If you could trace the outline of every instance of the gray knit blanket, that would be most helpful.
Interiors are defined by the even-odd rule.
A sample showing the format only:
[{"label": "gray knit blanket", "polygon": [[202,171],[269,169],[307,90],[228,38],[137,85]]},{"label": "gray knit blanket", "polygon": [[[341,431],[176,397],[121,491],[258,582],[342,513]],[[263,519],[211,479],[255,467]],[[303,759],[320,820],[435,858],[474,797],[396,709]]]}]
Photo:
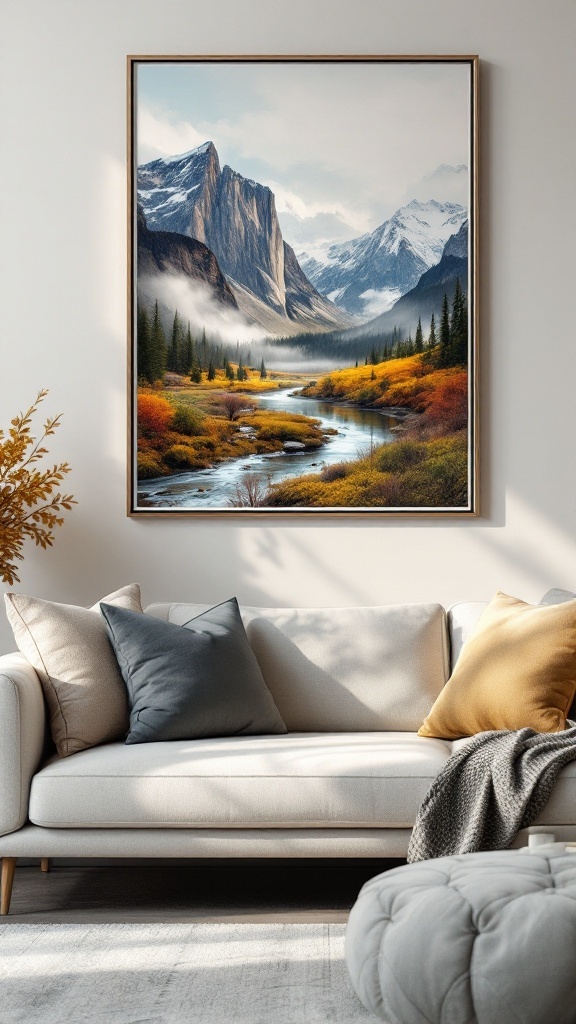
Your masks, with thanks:
[{"label": "gray knit blanket", "polygon": [[408,861],[413,862],[459,853],[507,849],[520,830],[532,824],[545,805],[560,771],[569,762],[576,759],[576,725],[571,722],[569,728],[559,734],[538,733],[528,727],[515,731],[491,731],[478,734],[452,754],[432,784],[421,806],[409,844]]}]

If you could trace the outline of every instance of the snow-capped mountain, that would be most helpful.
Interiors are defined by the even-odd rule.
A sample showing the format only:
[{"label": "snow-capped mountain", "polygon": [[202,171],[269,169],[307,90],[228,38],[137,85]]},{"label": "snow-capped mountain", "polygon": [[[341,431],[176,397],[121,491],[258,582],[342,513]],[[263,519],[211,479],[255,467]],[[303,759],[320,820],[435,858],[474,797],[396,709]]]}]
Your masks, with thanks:
[{"label": "snow-capped mountain", "polygon": [[467,211],[463,206],[453,203],[442,203],[435,200],[424,202],[413,200],[372,232],[346,243],[341,243],[331,246],[324,256],[318,252],[308,258],[303,253],[299,256],[303,271],[320,292],[351,313],[362,314],[380,292],[385,295],[395,291],[401,296],[415,286],[423,274],[440,261],[446,243],[467,218]]},{"label": "snow-capped mountain", "polygon": [[444,246],[440,260],[421,276],[414,288],[406,293],[386,312],[359,327],[346,332],[348,338],[391,333],[395,327],[406,336],[410,332],[414,335],[419,317],[426,336],[429,327],[432,313],[439,324],[444,293],[452,303],[458,278],[463,292],[468,293],[468,222],[466,218],[457,232],[451,235]]},{"label": "snow-capped mountain", "polygon": [[237,173],[228,166],[220,167],[217,151],[212,142],[208,142],[197,149],[179,156],[154,160],[138,169],[138,197],[144,211],[149,231],[175,232],[202,242],[213,252],[242,310],[268,330],[274,323],[277,333],[292,333],[301,329],[320,330],[349,325],[353,319],[319,294],[303,273],[291,248],[284,242],[276,211],[274,195],[270,189]]}]

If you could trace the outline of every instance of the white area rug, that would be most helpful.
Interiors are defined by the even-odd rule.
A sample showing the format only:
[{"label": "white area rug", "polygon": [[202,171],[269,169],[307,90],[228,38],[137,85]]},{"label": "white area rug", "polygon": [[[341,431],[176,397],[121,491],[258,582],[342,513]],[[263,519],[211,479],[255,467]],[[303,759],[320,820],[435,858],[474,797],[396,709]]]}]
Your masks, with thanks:
[{"label": "white area rug", "polygon": [[0,1019],[3,1024],[228,1024],[370,1024],[376,1021],[360,1004],[351,988],[344,959],[344,925],[340,924],[189,924],[3,925],[0,929]]}]

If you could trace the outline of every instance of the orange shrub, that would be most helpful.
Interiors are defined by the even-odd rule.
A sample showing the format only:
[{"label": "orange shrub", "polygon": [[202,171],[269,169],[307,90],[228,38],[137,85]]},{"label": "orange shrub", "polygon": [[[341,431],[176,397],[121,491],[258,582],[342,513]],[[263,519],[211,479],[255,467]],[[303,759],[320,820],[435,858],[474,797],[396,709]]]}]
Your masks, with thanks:
[{"label": "orange shrub", "polygon": [[174,416],[174,408],[164,397],[150,393],[140,393],[138,397],[138,425],[139,431],[148,436],[153,436],[165,433]]},{"label": "orange shrub", "polygon": [[465,370],[460,370],[452,373],[448,379],[441,381],[430,395],[426,403],[425,418],[425,426],[433,429],[435,433],[447,434],[455,432],[466,426],[468,414],[468,385],[467,374]]}]

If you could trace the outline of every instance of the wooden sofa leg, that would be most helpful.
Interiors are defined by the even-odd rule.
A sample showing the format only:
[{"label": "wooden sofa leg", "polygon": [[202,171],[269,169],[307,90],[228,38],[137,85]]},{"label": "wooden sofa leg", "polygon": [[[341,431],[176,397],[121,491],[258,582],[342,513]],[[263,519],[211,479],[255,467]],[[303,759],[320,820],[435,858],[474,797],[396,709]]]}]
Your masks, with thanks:
[{"label": "wooden sofa leg", "polygon": [[3,857],[2,862],[0,889],[0,915],[4,916],[9,913],[16,862],[17,858]]},{"label": "wooden sofa leg", "polygon": [[50,858],[42,858],[41,861],[41,871],[44,873],[48,873],[50,870]]}]

